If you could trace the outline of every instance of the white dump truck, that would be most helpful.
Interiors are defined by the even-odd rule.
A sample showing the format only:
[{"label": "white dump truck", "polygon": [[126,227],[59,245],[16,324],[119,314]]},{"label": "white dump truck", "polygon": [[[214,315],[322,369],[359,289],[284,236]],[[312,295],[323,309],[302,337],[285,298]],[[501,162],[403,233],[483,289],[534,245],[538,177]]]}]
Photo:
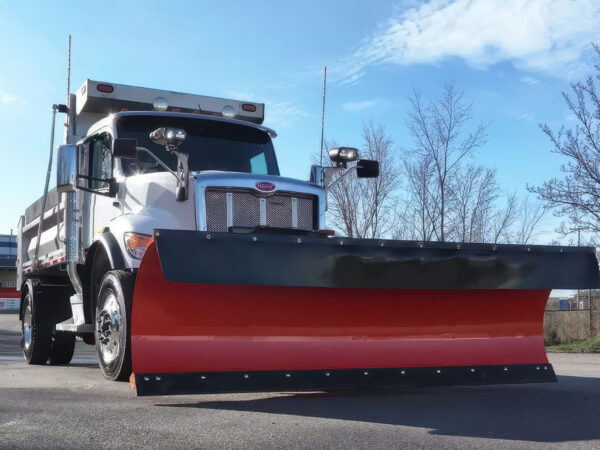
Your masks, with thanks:
[{"label": "white dump truck", "polygon": [[70,94],[66,105],[53,106],[53,125],[57,113],[66,114],[65,144],[57,146],[57,187],[49,189],[53,144],[44,195],[26,209],[19,223],[17,285],[22,292],[21,309],[23,355],[29,364],[69,364],[77,336],[96,348],[102,373],[111,380],[130,379],[139,395],[263,390],[312,389],[546,381],[556,380],[544,352],[541,319],[550,288],[595,288],[599,283],[594,249],[366,240],[333,237],[325,222],[327,188],[341,176],[377,177],[378,162],[358,159],[357,149],[344,146],[330,150],[331,167],[312,166],[308,182],[281,177],[272,141],[276,132],[263,126],[264,104],[86,80],[76,94]]}]

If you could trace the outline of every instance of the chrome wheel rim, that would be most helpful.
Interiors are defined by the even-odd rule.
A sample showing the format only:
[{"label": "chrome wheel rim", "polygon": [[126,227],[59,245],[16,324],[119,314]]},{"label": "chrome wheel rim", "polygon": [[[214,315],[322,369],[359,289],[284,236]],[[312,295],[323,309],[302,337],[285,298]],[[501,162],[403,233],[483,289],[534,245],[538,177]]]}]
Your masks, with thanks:
[{"label": "chrome wheel rim", "polygon": [[121,348],[121,313],[118,300],[113,292],[109,292],[102,309],[97,315],[96,320],[96,339],[98,343],[99,353],[105,365],[110,365],[119,359]]},{"label": "chrome wheel rim", "polygon": [[27,352],[31,346],[32,338],[32,322],[31,299],[29,294],[25,297],[26,305],[23,317],[23,349]]}]

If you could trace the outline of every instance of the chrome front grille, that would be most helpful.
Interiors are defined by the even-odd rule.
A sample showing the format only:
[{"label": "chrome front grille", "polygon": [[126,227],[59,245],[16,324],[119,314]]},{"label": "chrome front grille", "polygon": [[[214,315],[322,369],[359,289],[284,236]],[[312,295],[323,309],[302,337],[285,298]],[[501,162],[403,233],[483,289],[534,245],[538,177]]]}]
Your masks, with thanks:
[{"label": "chrome front grille", "polygon": [[247,228],[254,228],[260,226],[305,230],[309,231],[315,229],[314,203],[316,197],[299,193],[281,192],[270,194],[261,194],[252,190],[233,190],[221,188],[206,188],[206,215],[207,231],[220,232],[228,232],[230,227]]}]

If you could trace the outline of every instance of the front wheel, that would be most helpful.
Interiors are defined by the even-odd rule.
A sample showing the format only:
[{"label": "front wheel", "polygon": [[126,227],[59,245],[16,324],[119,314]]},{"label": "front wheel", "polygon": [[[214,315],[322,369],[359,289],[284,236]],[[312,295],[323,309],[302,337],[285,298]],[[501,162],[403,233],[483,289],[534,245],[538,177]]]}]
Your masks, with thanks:
[{"label": "front wheel", "polygon": [[131,308],[135,275],[129,272],[121,270],[108,271],[101,280],[97,299],[95,317],[95,336],[96,348],[100,367],[105,377],[112,380],[125,380],[129,378],[131,371],[130,325],[131,321]]}]

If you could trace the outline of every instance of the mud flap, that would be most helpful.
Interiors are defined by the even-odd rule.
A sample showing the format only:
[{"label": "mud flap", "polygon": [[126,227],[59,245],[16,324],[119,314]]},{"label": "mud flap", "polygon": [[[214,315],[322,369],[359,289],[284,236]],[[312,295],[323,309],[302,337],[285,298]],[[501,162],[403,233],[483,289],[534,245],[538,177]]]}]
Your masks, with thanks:
[{"label": "mud flap", "polygon": [[[523,247],[501,248],[418,247],[418,243],[370,242],[328,239],[302,239],[285,236],[243,236],[159,230],[146,252],[137,275],[132,316],[132,355],[137,395],[152,395],[246,391],[315,390],[557,381],[545,353],[543,338],[543,313],[552,283],[597,287],[598,267],[588,249],[565,253],[556,248],[540,248],[537,253]],[[559,266],[560,278],[544,279],[545,260]],[[356,275],[349,278],[343,269],[349,270]],[[406,270],[414,274],[410,280],[405,275]],[[547,269],[556,274],[556,266]]]}]

